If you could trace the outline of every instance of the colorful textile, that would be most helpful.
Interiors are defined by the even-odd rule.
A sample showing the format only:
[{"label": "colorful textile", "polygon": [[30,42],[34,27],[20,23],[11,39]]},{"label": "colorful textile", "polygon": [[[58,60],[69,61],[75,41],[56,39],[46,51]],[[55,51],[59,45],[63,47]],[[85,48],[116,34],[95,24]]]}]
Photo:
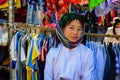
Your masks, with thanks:
[{"label": "colorful textile", "polygon": [[[60,24],[57,24],[56,29],[56,34],[57,36],[60,41],[61,42],[65,45],[64,46],[71,49],[71,48],[75,48],[81,41],[83,36],[83,33],[80,39],[78,41],[74,42],[69,41],[64,35],[59,25]],[[55,44],[56,44],[56,43],[55,42]]]},{"label": "colorful textile", "polygon": [[118,0],[113,0],[115,1],[111,2],[110,7],[111,5],[112,10],[117,11],[119,14],[120,12],[120,8],[119,4],[120,6],[120,1]]},{"label": "colorful textile", "polygon": [[6,2],[8,0],[0,0],[0,4],[2,4]]}]

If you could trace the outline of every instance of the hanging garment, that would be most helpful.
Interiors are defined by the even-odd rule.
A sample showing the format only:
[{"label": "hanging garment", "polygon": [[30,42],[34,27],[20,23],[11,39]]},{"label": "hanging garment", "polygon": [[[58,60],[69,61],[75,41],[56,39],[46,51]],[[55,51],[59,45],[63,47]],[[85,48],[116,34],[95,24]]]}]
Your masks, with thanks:
[{"label": "hanging garment", "polygon": [[18,47],[18,43],[20,38],[22,34],[22,31],[20,30],[13,36],[10,46],[10,55],[12,60],[15,61],[17,60]]},{"label": "hanging garment", "polygon": [[11,62],[12,74],[11,73],[12,77],[13,80],[18,79],[18,75],[16,71],[16,63],[19,50],[19,40],[22,34],[22,30],[20,30],[13,36],[10,46],[10,52]]},{"label": "hanging garment", "polygon": [[21,8],[21,0],[14,0],[15,4],[15,8]]},{"label": "hanging garment", "polygon": [[108,27],[110,26],[111,19],[110,21],[109,17],[110,13],[109,11],[108,15],[105,15],[105,24],[106,22],[105,26]]},{"label": "hanging garment", "polygon": [[37,49],[37,45],[36,42],[38,35],[37,35],[34,33],[32,33],[33,40],[32,38],[30,45],[29,43],[29,48],[27,56],[26,64],[27,74],[27,80],[32,80],[32,79],[36,80],[36,79],[33,74],[34,74],[34,73],[36,69],[35,65],[38,63],[36,61],[39,55],[39,53]]},{"label": "hanging garment", "polygon": [[[15,8],[21,8],[21,1],[19,0],[14,0],[15,4]],[[7,0],[5,3],[0,5],[0,9],[3,9],[8,8],[9,5],[7,4],[9,4]]]},{"label": "hanging garment", "polygon": [[58,8],[57,7],[57,2],[59,1],[55,0],[51,0],[52,6],[52,11],[56,12]]},{"label": "hanging garment", "polygon": [[7,46],[8,44],[8,30],[6,24],[2,25],[0,27],[0,45],[3,46]]},{"label": "hanging garment", "polygon": [[109,52],[106,44],[104,43],[106,53],[106,57],[105,66],[104,73],[103,80],[107,80],[108,78],[108,74],[110,71],[111,61]]},{"label": "hanging garment", "polygon": [[111,7],[109,6],[104,2],[99,5],[100,6],[95,7],[95,13],[97,17],[104,16],[110,12],[111,11]]},{"label": "hanging garment", "polygon": [[18,51],[16,64],[16,70],[17,76],[17,80],[21,80],[22,78],[23,71],[23,67],[21,61],[21,53],[20,55],[21,51],[22,42],[21,44],[22,40],[23,36],[24,38],[24,34],[22,34],[19,40],[18,45]]},{"label": "hanging garment", "polygon": [[119,45],[115,44],[113,45],[113,49],[115,53],[115,59],[116,63],[115,64],[116,69],[115,72],[117,76],[120,72],[120,65],[119,61],[120,49],[119,51],[118,46]]},{"label": "hanging garment", "polygon": [[58,10],[59,14],[63,14],[67,13],[68,7],[69,6],[66,0],[59,0],[58,3],[59,10],[58,8]]},{"label": "hanging garment", "polygon": [[6,3],[0,5],[0,9],[3,9],[8,8],[8,1],[4,2]]},{"label": "hanging garment", "polygon": [[38,8],[38,4],[33,4],[35,5],[28,3],[27,15],[26,19],[26,23],[30,24],[39,25],[40,21],[39,23],[38,12],[39,14]]},{"label": "hanging garment", "polygon": [[111,63],[110,67],[110,71],[107,76],[107,79],[105,80],[115,80],[115,75],[116,77],[115,70],[115,63],[116,65],[115,60],[115,52],[114,52],[112,43],[109,43],[108,48],[108,49],[110,56]]},{"label": "hanging garment", "polygon": [[[94,59],[94,69],[93,76],[94,74],[93,78],[94,76],[94,80],[103,80],[104,72],[105,63],[106,59],[106,54],[105,49],[103,44],[97,42],[89,41],[91,42],[87,42],[86,45],[86,46],[92,50],[93,51]],[[102,65],[101,66],[101,64],[102,64]]]},{"label": "hanging garment", "polygon": [[79,4],[79,2],[82,0],[69,0],[69,3],[73,3],[74,5]]},{"label": "hanging garment", "polygon": [[0,0],[0,5],[5,3],[7,0]]},{"label": "hanging garment", "polygon": [[52,7],[51,0],[46,0],[47,8],[48,10],[52,10]]},{"label": "hanging garment", "polygon": [[27,80],[27,73],[26,66],[25,62],[26,62],[27,55],[28,51],[27,53],[29,41],[31,39],[31,35],[29,34],[27,34],[22,38],[21,43],[21,52],[20,50],[21,54],[20,52],[21,57],[22,69],[22,80]]},{"label": "hanging garment", "polygon": [[40,52],[40,59],[39,57],[40,61],[45,61],[46,60],[46,56],[48,52],[48,40],[47,37],[44,41],[44,44],[43,42],[42,48]]},{"label": "hanging garment", "polygon": [[110,4],[111,9],[115,11],[117,11],[117,13],[120,13],[120,9],[119,4],[120,4],[119,0],[112,0]]}]

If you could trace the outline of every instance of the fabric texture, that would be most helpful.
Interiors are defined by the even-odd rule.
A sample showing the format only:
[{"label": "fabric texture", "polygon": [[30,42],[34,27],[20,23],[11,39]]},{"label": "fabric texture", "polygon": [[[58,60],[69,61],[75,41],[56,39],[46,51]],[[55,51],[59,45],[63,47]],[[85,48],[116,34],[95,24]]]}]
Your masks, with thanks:
[{"label": "fabric texture", "polygon": [[[59,44],[57,48],[51,48],[47,56],[47,57],[44,73],[44,80],[79,80],[82,75],[82,80],[91,80],[93,69],[93,54],[91,50],[81,44],[80,44],[76,47],[73,49],[71,49],[71,50],[63,46],[63,44]],[[59,65],[61,66],[58,66]]]}]

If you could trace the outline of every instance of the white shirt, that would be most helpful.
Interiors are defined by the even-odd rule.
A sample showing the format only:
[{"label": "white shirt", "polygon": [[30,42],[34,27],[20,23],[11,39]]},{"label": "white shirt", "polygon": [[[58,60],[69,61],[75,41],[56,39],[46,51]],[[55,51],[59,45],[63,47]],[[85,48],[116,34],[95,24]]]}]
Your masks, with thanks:
[{"label": "white shirt", "polygon": [[81,44],[76,47],[73,49],[71,49],[71,50],[65,47],[61,44],[59,44],[57,48],[51,48],[47,56],[45,68],[44,73],[44,79],[47,80],[80,80],[80,76],[82,79],[83,80],[90,80],[92,76],[92,74],[94,67],[93,59],[93,55],[92,51],[83,45]]}]

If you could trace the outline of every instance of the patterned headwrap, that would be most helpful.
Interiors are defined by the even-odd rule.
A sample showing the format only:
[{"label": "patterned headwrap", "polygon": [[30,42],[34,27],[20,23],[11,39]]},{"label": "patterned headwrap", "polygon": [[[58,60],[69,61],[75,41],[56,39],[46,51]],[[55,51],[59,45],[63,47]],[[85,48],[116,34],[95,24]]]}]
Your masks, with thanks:
[{"label": "patterned headwrap", "polygon": [[61,27],[66,25],[66,23],[68,23],[70,21],[77,19],[81,21],[82,26],[84,26],[83,20],[85,19],[81,16],[77,14],[73,13],[69,13],[64,15],[63,16],[60,20],[56,27],[56,34],[55,43],[55,47],[59,44],[57,43],[61,43],[59,42],[63,43],[64,46],[70,49],[75,48],[82,40],[82,38],[84,34],[84,29],[81,36],[81,37],[78,41],[74,42],[72,42],[66,38],[61,28]]}]

